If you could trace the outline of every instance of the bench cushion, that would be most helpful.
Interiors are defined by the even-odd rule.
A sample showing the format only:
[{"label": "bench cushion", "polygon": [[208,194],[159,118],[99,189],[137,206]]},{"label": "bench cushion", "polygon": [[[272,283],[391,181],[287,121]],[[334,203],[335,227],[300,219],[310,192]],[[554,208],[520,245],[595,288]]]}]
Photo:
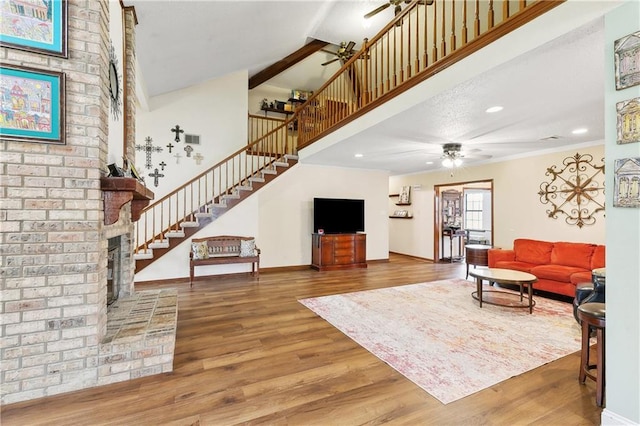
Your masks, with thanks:
[{"label": "bench cushion", "polygon": [[239,256],[242,257],[250,257],[255,256],[255,242],[254,238],[249,240],[241,240],[240,243],[240,249]]},{"label": "bench cushion", "polygon": [[195,260],[209,259],[209,254],[208,245],[206,241],[202,242],[198,242],[192,243],[192,258]]}]

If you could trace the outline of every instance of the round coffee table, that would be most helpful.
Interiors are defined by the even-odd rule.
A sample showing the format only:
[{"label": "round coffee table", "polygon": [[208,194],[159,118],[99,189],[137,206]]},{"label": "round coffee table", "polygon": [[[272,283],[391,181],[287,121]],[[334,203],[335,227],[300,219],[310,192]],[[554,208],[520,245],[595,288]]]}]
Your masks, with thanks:
[{"label": "round coffee table", "polygon": [[[494,268],[487,269],[479,269],[468,272],[471,276],[476,278],[477,290],[472,293],[472,297],[478,301],[481,309],[483,303],[505,307],[522,308],[529,308],[530,314],[536,302],[532,299],[533,289],[533,284],[538,279],[533,275],[528,273],[513,270]],[[518,285],[520,290],[519,301],[517,299],[517,294],[509,292],[496,290],[487,290],[483,291],[482,284],[483,279],[497,284]],[[528,291],[528,303],[525,303],[523,296],[523,287],[526,286]],[[488,298],[483,298],[483,294],[487,294]]]}]

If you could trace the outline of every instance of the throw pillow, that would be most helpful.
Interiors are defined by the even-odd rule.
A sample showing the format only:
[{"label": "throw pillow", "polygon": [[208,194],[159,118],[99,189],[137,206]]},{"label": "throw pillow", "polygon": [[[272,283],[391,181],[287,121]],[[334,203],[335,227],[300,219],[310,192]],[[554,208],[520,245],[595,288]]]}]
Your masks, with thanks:
[{"label": "throw pillow", "polygon": [[206,241],[203,242],[193,243],[192,242],[192,247],[193,259],[196,260],[208,259],[209,257],[208,246]]},{"label": "throw pillow", "polygon": [[249,240],[241,240],[240,243],[240,257],[250,257],[255,255],[255,242],[254,238]]}]

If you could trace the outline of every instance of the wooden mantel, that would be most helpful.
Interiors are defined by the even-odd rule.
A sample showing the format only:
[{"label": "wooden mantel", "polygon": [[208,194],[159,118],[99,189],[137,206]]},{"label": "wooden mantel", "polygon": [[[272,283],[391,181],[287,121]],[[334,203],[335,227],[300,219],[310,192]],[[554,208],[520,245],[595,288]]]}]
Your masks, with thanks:
[{"label": "wooden mantel", "polygon": [[100,179],[101,185],[101,189],[104,194],[104,219],[105,225],[109,225],[118,221],[120,209],[128,202],[132,200],[131,211],[131,218],[132,222],[139,220],[142,211],[154,197],[153,192],[147,188],[135,178],[121,177],[103,177]]}]

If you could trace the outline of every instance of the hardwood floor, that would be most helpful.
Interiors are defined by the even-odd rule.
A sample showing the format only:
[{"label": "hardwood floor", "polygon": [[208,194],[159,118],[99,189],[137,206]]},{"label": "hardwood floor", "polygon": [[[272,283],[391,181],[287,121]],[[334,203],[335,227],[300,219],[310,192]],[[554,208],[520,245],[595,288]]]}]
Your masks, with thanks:
[{"label": "hardwood floor", "polygon": [[259,283],[247,275],[200,279],[190,291],[188,283],[141,285],[138,290],[169,287],[179,288],[179,305],[176,353],[173,372],[2,407],[1,425],[200,425],[273,424],[303,425],[410,424],[456,425],[487,424],[595,425],[600,423],[601,410],[595,404],[595,387],[592,380],[581,386],[578,381],[579,356],[578,352],[447,405],[442,404],[296,301],[302,298],[465,276],[464,264],[434,264],[398,255],[391,255],[390,262],[371,263],[368,269],[336,272],[318,272],[311,270],[261,273]]}]

